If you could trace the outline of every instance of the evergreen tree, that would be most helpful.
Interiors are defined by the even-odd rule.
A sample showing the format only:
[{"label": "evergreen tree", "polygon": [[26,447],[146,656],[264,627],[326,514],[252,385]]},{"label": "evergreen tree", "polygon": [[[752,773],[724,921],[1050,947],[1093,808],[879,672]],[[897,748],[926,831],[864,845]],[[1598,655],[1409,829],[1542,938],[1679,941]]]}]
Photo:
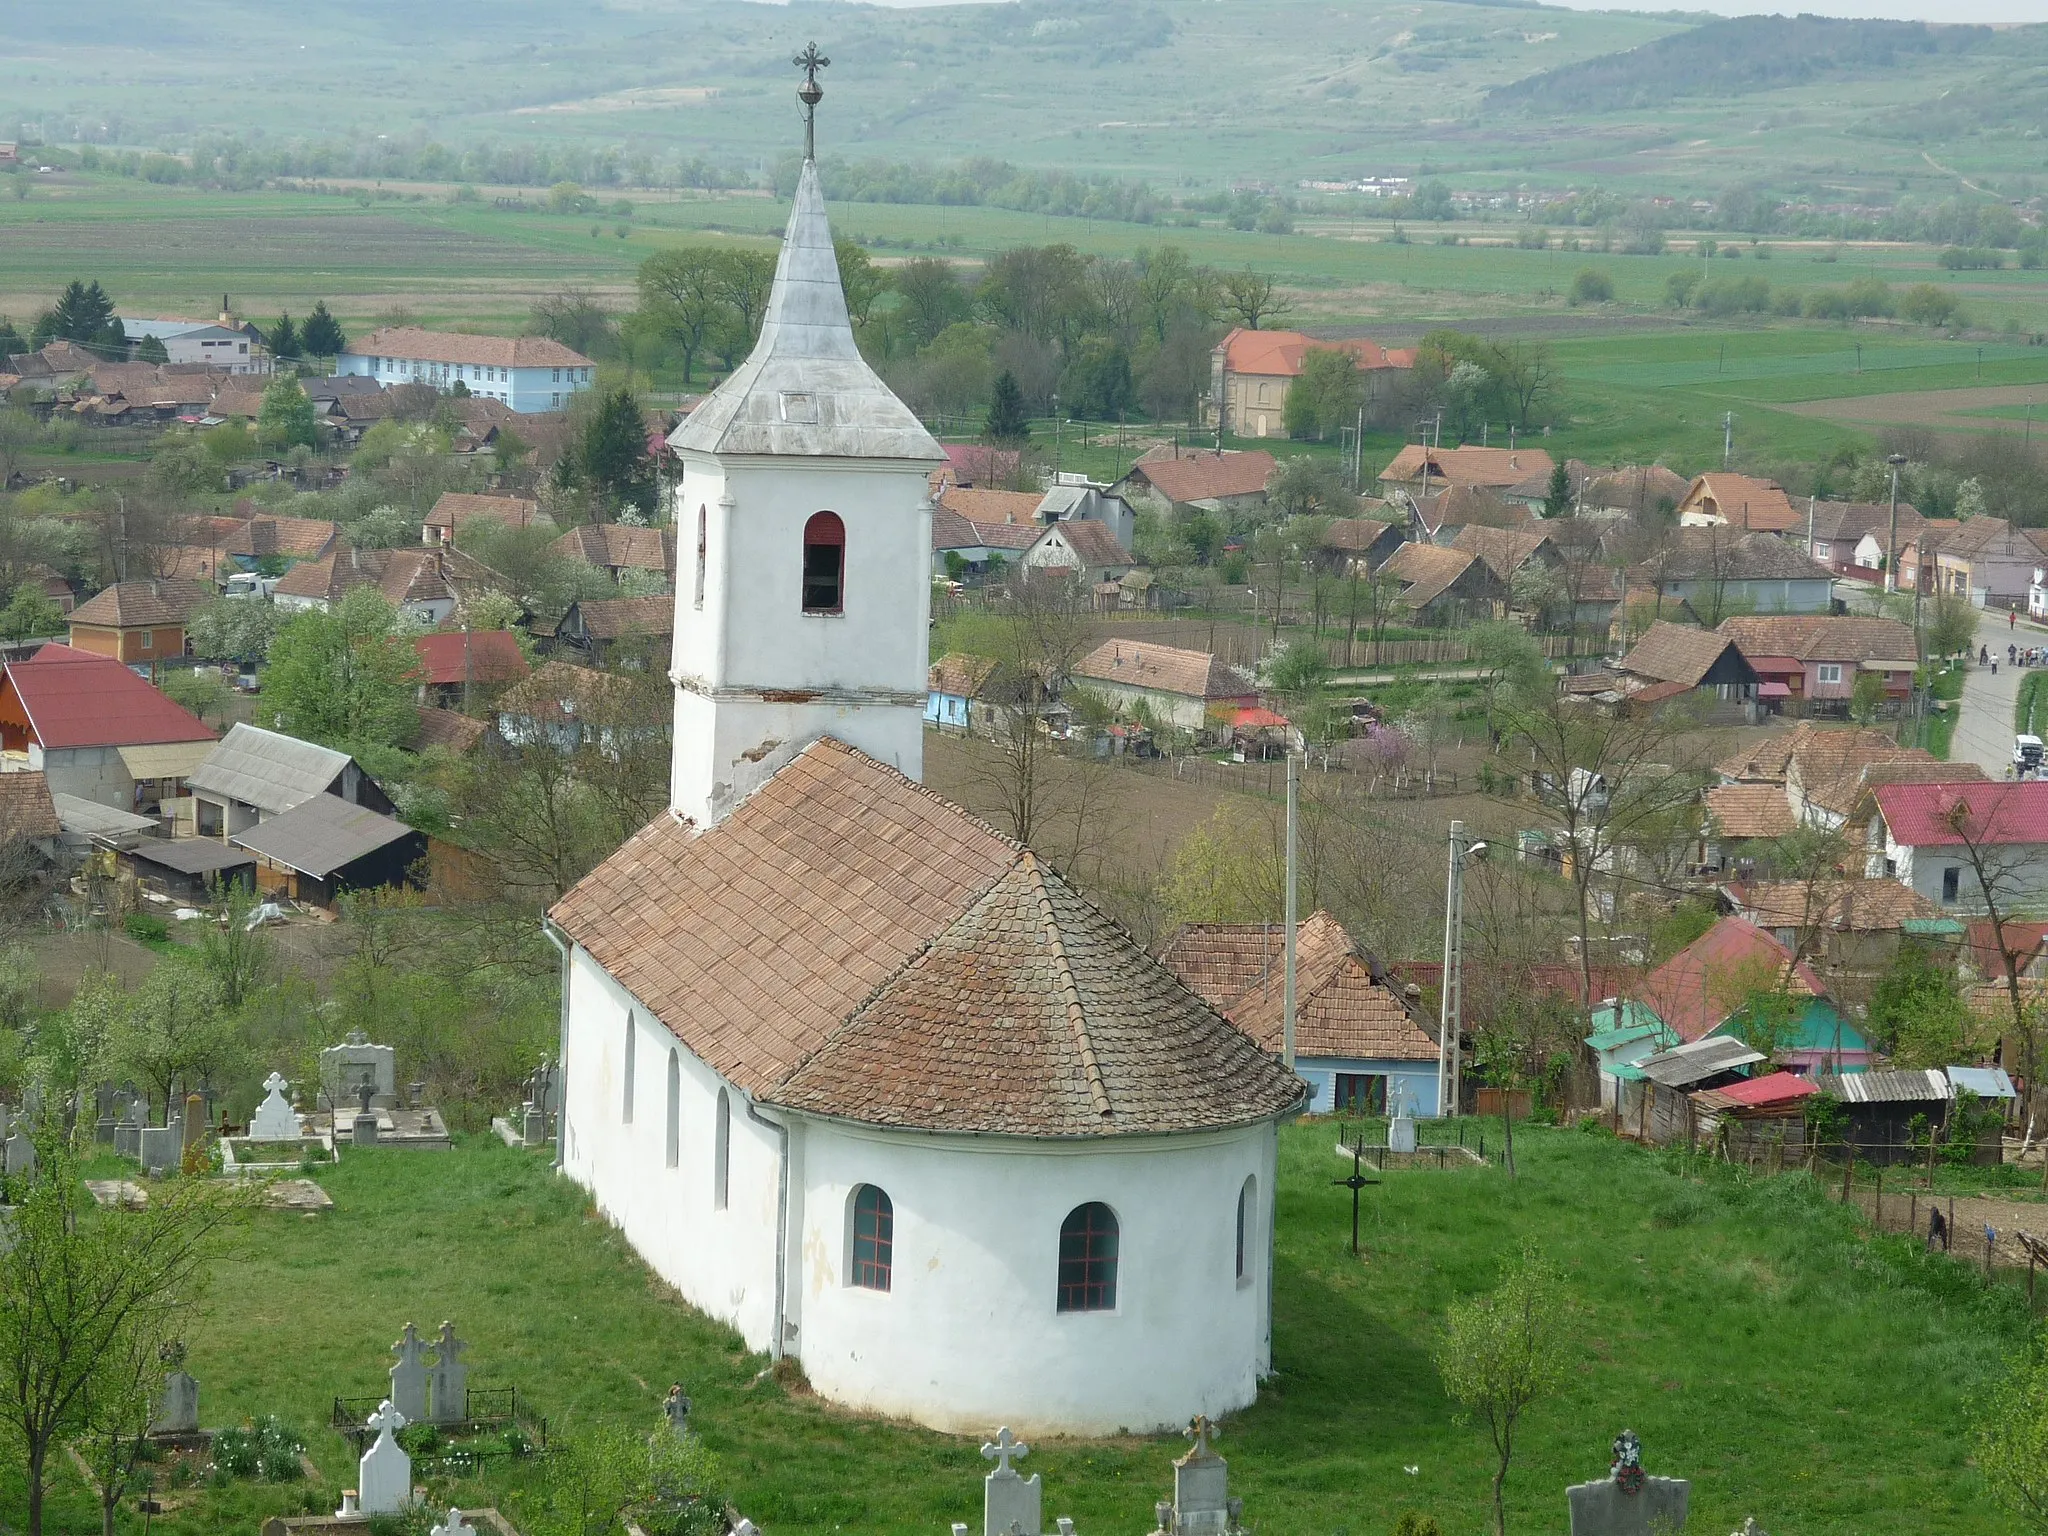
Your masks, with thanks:
[{"label": "evergreen tree", "polygon": [[1566,464],[1560,462],[1555,464],[1548,483],[1543,509],[1543,516],[1547,518],[1558,518],[1567,516],[1571,512],[1573,496]]},{"label": "evergreen tree", "polygon": [[145,336],[137,346],[136,357],[137,361],[161,365],[168,362],[167,350],[163,342],[155,336]]},{"label": "evergreen tree", "polygon": [[68,284],[53,311],[56,337],[86,344],[99,338],[113,317],[114,304],[96,279],[89,284],[74,279]]},{"label": "evergreen tree", "polygon": [[655,510],[657,494],[652,461],[646,446],[646,424],[631,390],[623,387],[606,393],[585,428],[578,449],[579,469],[593,490],[609,507],[631,506],[648,515]]},{"label": "evergreen tree", "polygon": [[292,359],[299,356],[301,344],[298,330],[288,311],[281,314],[266,336],[266,344],[274,357],[278,359]]},{"label": "evergreen tree", "polygon": [[1005,369],[995,381],[983,431],[984,439],[993,444],[1008,446],[1020,445],[1029,440],[1029,428],[1022,392],[1013,373]]},{"label": "evergreen tree", "polygon": [[4,316],[0,316],[0,359],[31,350],[26,342],[16,330],[11,320]]},{"label": "evergreen tree", "polygon": [[323,299],[317,303],[299,331],[299,345],[304,355],[316,357],[334,357],[346,348],[346,337],[339,323],[330,313]]}]

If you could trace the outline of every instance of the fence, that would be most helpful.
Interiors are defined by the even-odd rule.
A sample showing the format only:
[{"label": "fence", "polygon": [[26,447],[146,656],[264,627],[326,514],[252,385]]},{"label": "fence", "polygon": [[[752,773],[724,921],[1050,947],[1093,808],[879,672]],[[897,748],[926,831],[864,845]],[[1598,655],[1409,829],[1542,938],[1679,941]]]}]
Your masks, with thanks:
[{"label": "fence", "polygon": [[[454,1423],[417,1422],[399,1433],[412,1455],[416,1473],[474,1474],[486,1461],[548,1454],[548,1419],[528,1412],[517,1398],[515,1387],[466,1388],[464,1420]],[[334,1397],[329,1425],[347,1438],[359,1457],[375,1434],[365,1424],[383,1400],[379,1397],[352,1398]],[[442,1445],[442,1435],[463,1436],[460,1444]]]}]

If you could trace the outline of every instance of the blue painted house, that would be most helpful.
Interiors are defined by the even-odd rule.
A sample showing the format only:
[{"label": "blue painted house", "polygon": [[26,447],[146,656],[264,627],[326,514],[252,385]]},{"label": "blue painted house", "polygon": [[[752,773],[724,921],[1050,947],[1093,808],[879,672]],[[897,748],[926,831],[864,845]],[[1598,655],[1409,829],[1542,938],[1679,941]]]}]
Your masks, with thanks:
[{"label": "blue painted house", "polygon": [[994,660],[951,652],[928,668],[928,697],[923,720],[928,724],[965,733],[974,728],[981,705],[981,694],[996,666]]},{"label": "blue painted house", "polygon": [[[1357,946],[1331,914],[1320,910],[1300,924],[1297,940],[1296,1068],[1311,1090],[1310,1113],[1386,1114],[1402,1108],[1422,1118],[1438,1115],[1438,1050],[1433,1021],[1422,1016],[1417,997],[1388,976],[1377,959]],[[1284,924],[1199,924],[1184,926],[1160,958],[1182,981],[1268,1050],[1280,1051],[1284,1024]]]}]

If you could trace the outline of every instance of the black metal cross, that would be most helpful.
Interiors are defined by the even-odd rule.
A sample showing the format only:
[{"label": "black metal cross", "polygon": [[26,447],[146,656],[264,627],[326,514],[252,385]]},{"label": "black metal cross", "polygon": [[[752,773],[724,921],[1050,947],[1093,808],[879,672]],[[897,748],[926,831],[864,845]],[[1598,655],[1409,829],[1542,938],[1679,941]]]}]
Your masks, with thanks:
[{"label": "black metal cross", "polygon": [[815,159],[815,142],[814,129],[816,104],[822,99],[823,91],[817,80],[817,71],[829,66],[831,61],[820,53],[816,43],[812,40],[804,51],[794,56],[791,63],[805,72],[805,82],[799,89],[797,94],[805,109],[806,141],[806,160]]},{"label": "black metal cross", "polygon": [[1331,1182],[1341,1187],[1348,1187],[1352,1194],[1352,1214],[1351,1251],[1354,1257],[1359,1253],[1359,1192],[1365,1187],[1378,1184],[1380,1180],[1365,1176],[1362,1171],[1362,1146],[1353,1146],[1354,1169],[1351,1175]]}]

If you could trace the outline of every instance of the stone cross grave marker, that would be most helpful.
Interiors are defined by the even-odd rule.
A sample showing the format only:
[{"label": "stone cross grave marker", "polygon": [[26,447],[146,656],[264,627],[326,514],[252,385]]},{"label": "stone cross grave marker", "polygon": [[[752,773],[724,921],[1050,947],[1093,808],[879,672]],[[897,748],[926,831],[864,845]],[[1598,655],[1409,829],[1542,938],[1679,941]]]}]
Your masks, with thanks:
[{"label": "stone cross grave marker", "polygon": [[409,1421],[426,1418],[428,1373],[424,1360],[426,1345],[412,1322],[406,1322],[401,1339],[391,1347],[398,1360],[390,1370],[390,1397],[387,1406],[394,1406]]},{"label": "stone cross grave marker", "polygon": [[1227,1480],[1227,1462],[1210,1447],[1210,1439],[1217,1434],[1214,1424],[1199,1414],[1184,1433],[1193,1443],[1191,1449],[1175,1462],[1173,1531],[1193,1536],[1205,1533],[1218,1536],[1233,1529]]},{"label": "stone cross grave marker", "polygon": [[679,1436],[687,1434],[691,1401],[684,1391],[680,1382],[672,1384],[664,1400],[663,1407],[664,1416],[672,1431]]},{"label": "stone cross grave marker", "polygon": [[1001,1426],[994,1440],[980,1447],[983,1457],[996,1461],[998,1466],[985,1477],[984,1536],[1041,1536],[1041,1479],[1036,1473],[1026,1480],[1010,1464],[1030,1453],[1028,1445],[1015,1439],[1008,1426]]},{"label": "stone cross grave marker", "polygon": [[372,1044],[361,1031],[352,1031],[342,1044],[324,1049],[320,1054],[321,1087],[330,1105],[337,1107],[356,1096],[360,1087],[367,1082],[374,1096],[385,1106],[394,1105],[396,1088],[395,1051],[391,1046]]},{"label": "stone cross grave marker", "polygon": [[282,1141],[299,1139],[301,1133],[297,1114],[284,1094],[289,1084],[280,1074],[273,1072],[263,1083],[267,1096],[253,1115],[248,1130],[248,1138],[255,1141]]},{"label": "stone cross grave marker", "polygon": [[464,1522],[462,1511],[452,1506],[448,1511],[446,1523],[435,1523],[430,1532],[430,1536],[477,1536],[475,1529]]},{"label": "stone cross grave marker", "polygon": [[470,1346],[457,1338],[451,1321],[443,1321],[435,1347],[436,1360],[431,1372],[431,1420],[438,1424],[459,1423],[467,1418],[467,1367],[460,1357]]},{"label": "stone cross grave marker", "polygon": [[159,1353],[161,1362],[170,1367],[165,1380],[158,1413],[149,1430],[152,1435],[173,1435],[196,1434],[199,1430],[199,1390],[197,1382],[184,1368],[186,1350],[182,1341],[173,1341],[161,1346]]},{"label": "stone cross grave marker", "polygon": [[1640,1465],[1641,1444],[1632,1430],[1624,1430],[1613,1443],[1613,1459],[1608,1479],[1567,1488],[1571,1536],[1668,1536],[1683,1529],[1688,1516],[1689,1481],[1646,1475]]},{"label": "stone cross grave marker", "polygon": [[137,1100],[130,1099],[121,1113],[116,1123],[113,1140],[116,1153],[123,1156],[140,1157],[141,1120]]},{"label": "stone cross grave marker", "polygon": [[5,1146],[5,1171],[11,1176],[34,1172],[36,1164],[36,1155],[33,1142],[23,1130],[17,1129],[7,1140]]},{"label": "stone cross grave marker", "polygon": [[410,1420],[387,1399],[366,1421],[366,1428],[376,1432],[376,1439],[363,1454],[359,1462],[358,1507],[364,1514],[400,1513],[411,1499],[410,1458],[394,1437],[396,1430],[404,1427]]}]

